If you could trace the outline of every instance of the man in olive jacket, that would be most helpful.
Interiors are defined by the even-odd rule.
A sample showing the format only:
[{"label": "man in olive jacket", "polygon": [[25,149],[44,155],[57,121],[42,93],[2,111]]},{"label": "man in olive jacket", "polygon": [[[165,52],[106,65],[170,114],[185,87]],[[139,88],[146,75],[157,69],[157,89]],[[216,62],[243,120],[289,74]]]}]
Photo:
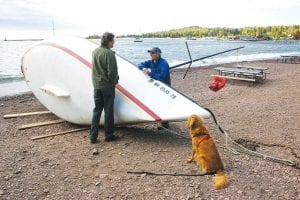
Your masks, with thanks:
[{"label": "man in olive jacket", "polygon": [[111,48],[113,48],[114,42],[114,34],[106,32],[102,35],[101,40],[101,46],[93,51],[92,60],[93,67],[92,70],[92,78],[94,89],[94,98],[95,106],[93,110],[93,115],[91,127],[89,134],[91,144],[98,142],[97,138],[99,129],[99,123],[103,109],[104,107],[105,117],[105,122],[104,126],[105,130],[105,141],[109,142],[118,138],[113,134],[114,130],[114,106],[115,90],[115,86],[118,82],[119,78],[117,64],[115,55]]}]

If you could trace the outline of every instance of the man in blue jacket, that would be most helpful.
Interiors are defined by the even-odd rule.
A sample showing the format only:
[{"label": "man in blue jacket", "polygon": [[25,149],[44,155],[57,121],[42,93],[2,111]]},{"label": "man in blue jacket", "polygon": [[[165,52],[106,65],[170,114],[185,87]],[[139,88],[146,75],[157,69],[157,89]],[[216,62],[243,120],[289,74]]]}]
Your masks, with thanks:
[{"label": "man in blue jacket", "polygon": [[150,53],[151,59],[151,60],[146,61],[139,64],[138,65],[139,69],[143,70],[144,73],[149,75],[153,79],[161,81],[167,84],[167,85],[171,85],[170,74],[169,69],[169,65],[167,61],[165,59],[161,58],[161,50],[157,47],[155,47],[147,51]]},{"label": "man in blue jacket", "polygon": [[[152,78],[156,80],[158,80],[170,86],[171,84],[170,76],[169,65],[167,61],[161,57],[161,52],[160,48],[156,47],[154,47],[151,49],[147,51],[150,53],[151,60],[146,61],[139,64],[138,65],[139,69],[143,70],[144,73],[148,75]],[[162,122],[161,125],[166,128],[169,128],[169,124],[166,122]]]}]

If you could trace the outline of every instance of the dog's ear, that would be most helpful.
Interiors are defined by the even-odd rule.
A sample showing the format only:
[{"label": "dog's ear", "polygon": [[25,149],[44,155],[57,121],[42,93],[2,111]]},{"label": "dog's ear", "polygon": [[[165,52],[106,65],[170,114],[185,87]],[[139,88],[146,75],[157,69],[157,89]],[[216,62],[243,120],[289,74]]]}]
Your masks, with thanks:
[{"label": "dog's ear", "polygon": [[187,124],[188,128],[193,129],[196,127],[197,127],[198,121],[194,116],[193,116],[189,117],[189,118],[187,122]]},{"label": "dog's ear", "polygon": [[191,129],[194,129],[198,127],[199,125],[199,120],[198,122],[197,118],[192,118]]}]

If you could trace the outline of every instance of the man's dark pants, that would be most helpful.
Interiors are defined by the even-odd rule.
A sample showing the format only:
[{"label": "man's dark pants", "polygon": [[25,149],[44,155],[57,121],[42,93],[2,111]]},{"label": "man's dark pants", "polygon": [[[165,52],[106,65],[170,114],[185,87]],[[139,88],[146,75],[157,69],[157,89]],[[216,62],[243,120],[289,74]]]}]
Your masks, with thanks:
[{"label": "man's dark pants", "polygon": [[97,140],[99,128],[99,123],[103,109],[104,109],[105,115],[105,122],[104,126],[105,130],[105,137],[108,138],[112,136],[114,131],[114,105],[115,91],[115,87],[113,86],[109,86],[99,89],[94,89],[94,97],[95,107],[93,111],[93,116],[90,133],[89,132],[90,140],[91,142],[95,142]]}]

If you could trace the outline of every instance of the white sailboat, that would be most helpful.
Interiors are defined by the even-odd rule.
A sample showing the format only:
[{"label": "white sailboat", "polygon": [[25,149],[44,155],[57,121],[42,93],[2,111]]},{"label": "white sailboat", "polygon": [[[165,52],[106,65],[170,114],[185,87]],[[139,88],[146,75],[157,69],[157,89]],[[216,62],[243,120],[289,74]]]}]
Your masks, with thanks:
[{"label": "white sailboat", "polygon": [[139,27],[139,35],[135,37],[134,42],[143,42],[143,39],[141,35],[142,35]]},{"label": "white sailboat", "polygon": [[[92,110],[94,106],[92,79],[91,81],[92,54],[93,50],[99,46],[85,39],[74,37],[60,37],[56,36],[52,38],[41,42],[29,49],[24,55],[22,59],[22,70],[27,84],[37,98],[43,105],[60,118],[73,123],[86,125],[90,124],[92,116]],[[210,113],[193,101],[173,88],[157,80],[153,80],[147,76],[134,65],[116,54],[120,79],[116,86],[115,111],[115,124],[122,124],[161,121],[184,121],[192,114],[197,114],[206,118],[210,117]],[[100,123],[103,124],[104,120],[102,116]]]},{"label": "white sailboat", "polygon": [[140,37],[135,37],[134,42],[143,42],[143,39]]}]

